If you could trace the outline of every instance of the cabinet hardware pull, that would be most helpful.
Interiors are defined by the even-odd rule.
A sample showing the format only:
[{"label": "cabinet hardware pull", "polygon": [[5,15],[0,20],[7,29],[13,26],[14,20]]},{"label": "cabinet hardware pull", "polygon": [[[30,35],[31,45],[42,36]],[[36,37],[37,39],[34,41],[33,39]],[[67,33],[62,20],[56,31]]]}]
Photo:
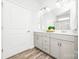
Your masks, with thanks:
[{"label": "cabinet hardware pull", "polygon": [[58,45],[59,47],[59,42]]},{"label": "cabinet hardware pull", "polygon": [[61,48],[61,44],[60,42],[60,46]]},{"label": "cabinet hardware pull", "polygon": [[59,44],[57,45],[61,47],[61,43],[57,43]]}]

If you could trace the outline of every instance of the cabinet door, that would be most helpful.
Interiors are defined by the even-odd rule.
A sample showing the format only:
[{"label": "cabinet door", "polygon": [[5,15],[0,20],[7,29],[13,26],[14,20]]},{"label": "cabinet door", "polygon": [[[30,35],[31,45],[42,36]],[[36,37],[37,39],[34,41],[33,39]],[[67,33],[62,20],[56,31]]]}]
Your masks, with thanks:
[{"label": "cabinet door", "polygon": [[42,42],[43,40],[43,50],[48,53],[49,53],[49,37],[44,36]]},{"label": "cabinet door", "polygon": [[38,37],[37,33],[34,33],[34,46],[37,47],[38,47]]},{"label": "cabinet door", "polygon": [[42,36],[38,36],[37,41],[37,47],[40,49],[44,48],[43,47],[42,43],[43,44],[42,42],[43,38]]},{"label": "cabinet door", "polygon": [[61,44],[61,59],[74,59],[74,43],[72,42],[66,41],[62,41]]},{"label": "cabinet door", "polygon": [[50,43],[50,54],[57,59],[60,59],[60,49],[59,45],[60,41],[54,38],[51,38]]}]

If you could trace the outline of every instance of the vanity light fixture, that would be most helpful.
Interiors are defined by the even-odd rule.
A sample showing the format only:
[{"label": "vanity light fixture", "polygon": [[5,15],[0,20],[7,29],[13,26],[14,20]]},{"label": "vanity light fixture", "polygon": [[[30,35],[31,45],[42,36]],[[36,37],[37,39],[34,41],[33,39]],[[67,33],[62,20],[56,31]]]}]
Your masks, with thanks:
[{"label": "vanity light fixture", "polygon": [[46,7],[44,7],[40,9],[40,15],[46,14],[45,13],[50,11],[50,8]]}]

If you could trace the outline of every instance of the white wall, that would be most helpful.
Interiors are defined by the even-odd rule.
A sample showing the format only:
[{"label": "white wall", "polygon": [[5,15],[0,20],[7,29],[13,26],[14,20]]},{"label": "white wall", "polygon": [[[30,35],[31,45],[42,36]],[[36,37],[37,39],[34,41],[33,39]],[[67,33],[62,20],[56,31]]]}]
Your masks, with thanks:
[{"label": "white wall", "polygon": [[70,23],[71,30],[73,30],[77,29],[77,23],[78,25],[77,21],[78,21],[76,13],[77,12],[76,8],[77,9],[76,5],[77,7],[76,1],[72,1],[71,8],[69,9],[71,9],[70,13],[71,11],[70,16],[71,14],[70,19],[71,20]]},{"label": "white wall", "polygon": [[38,14],[38,10],[37,12],[32,12],[32,19],[31,24],[32,22],[31,27],[32,27],[31,31],[35,32],[36,31],[40,31],[41,30],[40,25],[40,18]]},{"label": "white wall", "polygon": [[31,25],[31,21],[33,16],[32,15],[32,11],[22,8],[8,1],[4,1],[3,4],[3,21],[2,19],[3,23],[2,22],[3,26],[3,36],[2,34],[3,38],[2,36],[3,46],[3,59],[4,59],[13,55],[15,55],[15,54],[20,52],[34,47],[33,42],[33,32],[28,32],[28,30],[30,30],[32,26]]}]

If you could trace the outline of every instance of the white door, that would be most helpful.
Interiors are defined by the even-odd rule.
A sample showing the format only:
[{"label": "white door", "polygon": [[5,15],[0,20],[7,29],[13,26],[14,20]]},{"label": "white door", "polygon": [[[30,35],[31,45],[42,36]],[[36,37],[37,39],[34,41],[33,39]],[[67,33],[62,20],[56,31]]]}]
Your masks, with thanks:
[{"label": "white door", "polygon": [[74,43],[73,42],[63,41],[62,40],[61,49],[61,59],[74,59]]},{"label": "white door", "polygon": [[3,17],[2,24],[3,28],[2,33],[2,38],[3,44],[2,42],[3,48],[3,59],[4,59],[13,55],[15,55],[15,54],[25,50],[33,47],[32,34],[32,33],[28,31],[31,27],[30,26],[31,22],[30,24],[31,16],[31,11],[28,10],[18,6],[10,2],[6,1],[4,1],[3,4]]},{"label": "white door", "polygon": [[58,40],[55,38],[51,38],[50,43],[50,54],[57,59],[60,59],[60,48],[59,43],[60,45],[60,40]]}]

